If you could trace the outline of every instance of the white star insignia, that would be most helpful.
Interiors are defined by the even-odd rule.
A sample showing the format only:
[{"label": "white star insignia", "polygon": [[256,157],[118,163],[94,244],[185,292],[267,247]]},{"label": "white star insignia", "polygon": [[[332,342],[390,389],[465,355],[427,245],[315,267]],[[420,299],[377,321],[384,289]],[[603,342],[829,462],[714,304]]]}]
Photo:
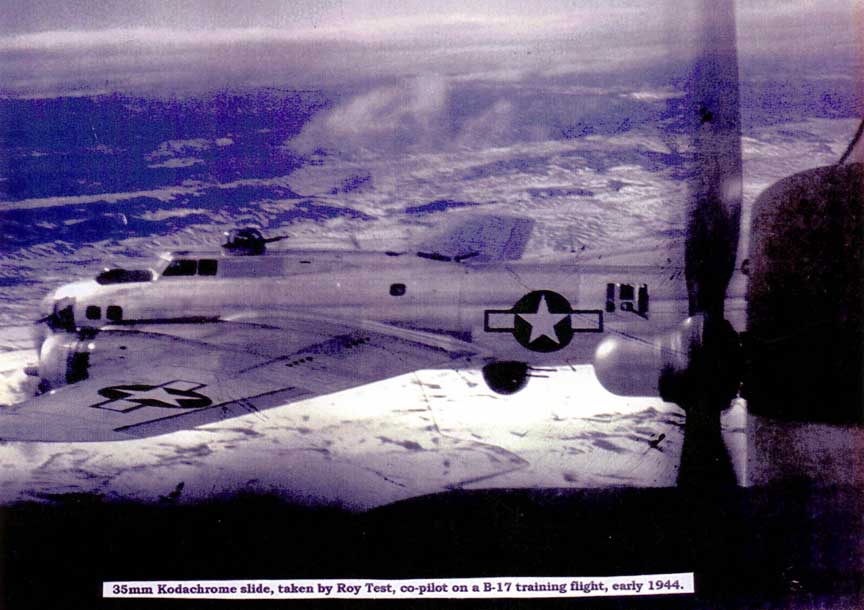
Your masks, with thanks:
[{"label": "white star insignia", "polygon": [[138,403],[138,401],[150,400],[154,400],[177,407],[181,407],[180,399],[189,398],[189,396],[177,395],[168,392],[165,387],[156,387],[149,390],[143,391],[130,392],[128,396],[122,399],[129,402]]},{"label": "white star insignia", "polygon": [[531,334],[529,340],[529,344],[544,336],[549,338],[557,344],[561,343],[555,330],[555,325],[570,315],[567,313],[552,313],[549,309],[544,294],[541,298],[536,313],[531,314],[521,313],[516,314],[531,326]]}]

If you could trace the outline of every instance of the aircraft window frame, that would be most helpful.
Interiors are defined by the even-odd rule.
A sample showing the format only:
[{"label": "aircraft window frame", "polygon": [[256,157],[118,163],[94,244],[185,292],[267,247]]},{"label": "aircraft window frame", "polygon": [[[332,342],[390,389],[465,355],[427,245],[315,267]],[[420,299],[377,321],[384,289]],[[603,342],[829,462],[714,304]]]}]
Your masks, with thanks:
[{"label": "aircraft window frame", "polygon": [[201,259],[197,261],[197,274],[201,276],[210,277],[216,276],[218,273],[219,261],[216,259]]},{"label": "aircraft window frame", "polygon": [[115,305],[110,305],[106,307],[105,316],[107,320],[114,322],[119,322],[123,320],[123,311],[121,306]]},{"label": "aircraft window frame", "polygon": [[642,315],[647,314],[649,309],[649,297],[648,288],[647,284],[643,284],[638,287],[637,304],[637,312]]},{"label": "aircraft window frame", "polygon": [[394,283],[390,285],[389,292],[390,295],[395,297],[404,296],[407,291],[407,286],[403,283]]},{"label": "aircraft window frame", "polygon": [[635,288],[633,284],[619,284],[619,299],[622,301],[634,301],[636,297],[636,293]]},{"label": "aircraft window frame", "polygon": [[75,321],[74,306],[71,299],[66,298],[55,302],[53,308],[53,312],[49,320],[49,326],[53,329],[75,330]]},{"label": "aircraft window frame", "polygon": [[143,283],[152,281],[154,277],[153,270],[135,269],[130,270],[119,268],[114,268],[110,269],[106,269],[96,276],[95,281],[101,285],[108,285],[128,283]]},{"label": "aircraft window frame", "polygon": [[85,315],[86,319],[91,320],[100,320],[102,316],[102,311],[100,306],[92,305],[88,305],[85,310]]},{"label": "aircraft window frame", "polygon": [[198,259],[174,259],[166,266],[161,275],[164,277],[191,277],[196,275],[198,270]]}]

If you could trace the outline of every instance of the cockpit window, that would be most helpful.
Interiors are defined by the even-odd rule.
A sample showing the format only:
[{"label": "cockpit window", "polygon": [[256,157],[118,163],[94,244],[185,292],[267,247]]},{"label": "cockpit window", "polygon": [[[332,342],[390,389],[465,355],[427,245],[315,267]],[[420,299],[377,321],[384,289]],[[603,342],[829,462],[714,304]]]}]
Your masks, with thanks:
[{"label": "cockpit window", "polygon": [[196,260],[192,259],[180,259],[176,260],[173,260],[166,268],[162,274],[164,276],[192,276],[196,274],[198,265]]},{"label": "cockpit window", "polygon": [[149,270],[128,270],[120,268],[108,269],[96,276],[96,282],[102,285],[106,285],[123,283],[150,282],[153,278],[153,273]]},{"label": "cockpit window", "polygon": [[48,317],[47,322],[50,328],[57,330],[61,330],[72,331],[76,328],[74,312],[73,299],[67,298],[63,298],[54,302],[52,314]]},{"label": "cockpit window", "polygon": [[217,273],[218,265],[218,261],[213,259],[201,259],[198,263],[198,274],[202,276],[215,276]]}]

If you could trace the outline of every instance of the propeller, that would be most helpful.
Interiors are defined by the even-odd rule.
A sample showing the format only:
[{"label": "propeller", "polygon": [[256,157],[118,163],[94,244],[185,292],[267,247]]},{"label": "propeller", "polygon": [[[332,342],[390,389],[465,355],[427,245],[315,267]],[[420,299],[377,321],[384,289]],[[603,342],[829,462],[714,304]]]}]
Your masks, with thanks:
[{"label": "propeller", "polygon": [[641,343],[613,335],[599,344],[594,361],[597,377],[610,392],[627,395],[659,395],[665,400],[677,403],[690,414],[720,412],[739,393],[748,400],[748,411],[773,418],[852,423],[864,423],[864,253],[864,148],[861,144],[864,122],[836,165],[813,169],[782,179],[762,193],[753,204],[749,245],[746,334],[738,335],[724,315],[726,293],[735,270],[740,230],[742,181],[740,105],[733,2],[703,2],[697,11],[701,19],[700,50],[686,88],[694,164],[687,206],[684,257],[690,316],[673,332]]},{"label": "propeller", "polygon": [[694,172],[689,182],[684,250],[684,261],[690,316],[673,332],[646,342],[634,342],[625,337],[611,336],[600,343],[595,356],[595,370],[600,381],[610,391],[621,394],[658,394],[666,400],[677,403],[688,411],[695,408],[717,410],[725,408],[739,390],[741,358],[738,335],[724,316],[725,295],[734,271],[738,247],[742,190],[741,132],[734,4],[730,2],[710,2],[704,0],[697,11],[699,48],[686,88],[685,124],[690,134]]},{"label": "propeller", "polygon": [[690,183],[685,246],[685,269],[691,325],[701,326],[700,333],[688,343],[689,363],[683,370],[666,368],[659,381],[661,393],[685,408],[724,408],[736,394],[739,385],[741,357],[738,336],[724,316],[725,296],[735,267],[739,238],[742,192],[741,130],[735,16],[733,2],[717,3],[705,1],[700,6],[702,48],[694,66],[687,93],[692,131],[695,174]]}]

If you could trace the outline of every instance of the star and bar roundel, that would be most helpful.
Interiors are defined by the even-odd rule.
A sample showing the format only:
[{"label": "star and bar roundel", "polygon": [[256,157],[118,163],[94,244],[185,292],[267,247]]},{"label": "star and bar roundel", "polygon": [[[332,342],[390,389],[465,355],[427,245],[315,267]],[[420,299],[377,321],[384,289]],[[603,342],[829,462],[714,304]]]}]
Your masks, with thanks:
[{"label": "star and bar roundel", "polygon": [[523,295],[510,310],[484,310],[484,331],[489,332],[510,332],[518,343],[527,349],[537,352],[553,352],[564,348],[570,343],[575,333],[586,332],[603,332],[603,310],[574,310],[567,299],[559,293],[549,290],[536,290]]},{"label": "star and bar roundel", "polygon": [[198,409],[212,405],[212,399],[198,391],[206,386],[202,383],[180,380],[174,380],[159,385],[139,384],[131,384],[111,386],[99,389],[98,394],[107,400],[89,406],[91,407],[124,413],[132,412],[143,407],[153,407],[173,409]]}]

